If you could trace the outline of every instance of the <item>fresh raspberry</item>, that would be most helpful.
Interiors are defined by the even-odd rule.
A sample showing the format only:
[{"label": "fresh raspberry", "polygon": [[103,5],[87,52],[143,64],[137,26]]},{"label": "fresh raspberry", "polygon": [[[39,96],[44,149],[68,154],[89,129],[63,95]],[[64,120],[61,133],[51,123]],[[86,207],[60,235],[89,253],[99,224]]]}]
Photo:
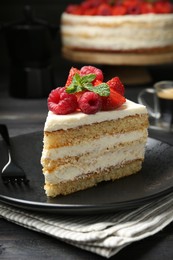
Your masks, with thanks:
[{"label": "fresh raspberry", "polygon": [[75,4],[72,4],[68,5],[65,11],[68,13],[76,15],[82,15],[83,13],[83,8],[79,5]]},{"label": "fresh raspberry", "polygon": [[77,99],[78,100],[79,100],[81,96],[85,93],[85,91],[82,91],[74,93]]},{"label": "fresh raspberry", "polygon": [[121,95],[124,96],[125,92],[125,90],[124,86],[120,80],[119,77],[115,77],[113,78],[106,83],[109,85],[110,89],[111,88],[117,92]]},{"label": "fresh raspberry", "polygon": [[123,6],[125,6],[127,10],[127,14],[131,14],[133,15],[140,14],[141,12],[140,7],[141,1],[139,0],[124,0],[123,2]]},{"label": "fresh raspberry", "polygon": [[84,10],[83,15],[87,15],[92,16],[97,14],[97,8],[96,7],[92,7],[88,9],[86,9]]},{"label": "fresh raspberry", "polygon": [[72,82],[73,77],[76,73],[80,74],[80,71],[76,68],[72,67],[69,72],[69,74],[65,85],[66,87],[70,85]]},{"label": "fresh raspberry", "polygon": [[81,6],[85,8],[86,9],[93,8],[94,6],[94,8],[99,6],[103,3],[106,3],[107,0],[93,0],[95,1],[91,0],[85,0],[82,4],[81,2]]},{"label": "fresh raspberry", "polygon": [[68,114],[74,112],[77,108],[78,105],[76,96],[75,95],[66,93],[66,88],[64,87],[62,88],[57,88],[51,91],[51,93],[50,93],[47,101],[48,103],[48,109],[51,111],[56,114],[63,115]]},{"label": "fresh raspberry", "polygon": [[80,75],[83,76],[89,74],[96,74],[96,77],[94,81],[98,80],[103,81],[103,74],[101,70],[93,66],[83,66],[80,71]]},{"label": "fresh raspberry", "polygon": [[126,6],[122,6],[118,5],[120,6],[116,6],[112,8],[112,14],[115,15],[125,15],[127,13],[127,9]]},{"label": "fresh raspberry", "polygon": [[142,1],[138,0],[124,0],[123,3],[123,5],[127,7],[127,8],[137,5]]},{"label": "fresh raspberry", "polygon": [[112,9],[110,5],[105,3],[104,3],[100,5],[97,10],[97,15],[106,16],[112,15]]},{"label": "fresh raspberry", "polygon": [[128,7],[127,10],[127,14],[134,15],[136,15],[141,14],[141,10],[140,5],[132,5]]},{"label": "fresh raspberry", "polygon": [[159,13],[162,14],[171,13],[173,9],[172,10],[172,5],[171,3],[167,1],[162,0],[160,1],[159,1],[155,3],[154,4],[154,8],[155,12],[159,14]]},{"label": "fresh raspberry", "polygon": [[125,97],[124,97],[117,92],[110,88],[110,96],[106,97],[102,97],[102,110],[105,111],[113,110],[119,107],[124,103],[126,102],[126,101]]},{"label": "fresh raspberry", "polygon": [[154,9],[153,5],[150,3],[146,2],[142,2],[140,8],[141,8],[141,12],[142,14],[153,13],[155,12]]},{"label": "fresh raspberry", "polygon": [[93,1],[86,1],[88,0],[84,1],[80,4],[83,9],[86,10],[87,10],[93,7],[92,2]]},{"label": "fresh raspberry", "polygon": [[93,92],[85,92],[80,98],[78,101],[78,105],[81,111],[86,114],[94,114],[99,111],[100,111],[102,106],[102,102],[101,97],[97,94]]}]

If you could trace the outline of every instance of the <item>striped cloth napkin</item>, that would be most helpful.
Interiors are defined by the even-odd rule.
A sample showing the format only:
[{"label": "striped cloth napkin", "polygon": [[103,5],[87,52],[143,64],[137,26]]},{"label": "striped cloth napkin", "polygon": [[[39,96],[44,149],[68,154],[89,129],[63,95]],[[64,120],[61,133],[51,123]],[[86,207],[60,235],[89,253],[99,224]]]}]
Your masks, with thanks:
[{"label": "striped cloth napkin", "polygon": [[168,194],[168,195],[155,199],[151,202],[144,205],[139,208],[122,212],[85,216],[68,216],[34,212],[16,208],[15,207],[0,203],[0,216],[12,222],[25,227],[54,237],[65,242],[108,258],[116,254],[124,247],[131,243],[145,238],[149,236],[153,235],[161,230],[166,226],[173,221],[173,193]]}]

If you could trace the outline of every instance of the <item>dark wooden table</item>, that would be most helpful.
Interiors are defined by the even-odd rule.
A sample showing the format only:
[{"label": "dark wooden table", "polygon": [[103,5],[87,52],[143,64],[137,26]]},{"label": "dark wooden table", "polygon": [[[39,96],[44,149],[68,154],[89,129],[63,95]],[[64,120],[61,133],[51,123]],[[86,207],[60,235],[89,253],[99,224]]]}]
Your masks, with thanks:
[{"label": "dark wooden table", "polygon": [[[86,259],[104,259],[102,257],[69,245],[54,238],[27,229],[0,218],[0,259],[16,259],[20,260],[27,259],[63,259],[67,260]],[[11,98],[5,90],[0,93],[0,122],[7,124],[11,136],[34,132],[43,129],[44,124],[47,113],[46,99],[29,100]],[[145,260],[173,260],[173,223],[172,223],[162,231],[153,236],[147,238],[141,241],[133,243],[125,248],[116,255],[111,258],[118,260],[122,259]],[[136,101],[138,92],[144,87],[131,86],[126,89],[126,97],[132,100]],[[173,135],[165,135],[159,134],[155,131],[151,131],[151,136],[163,139],[167,141],[172,140]]]}]

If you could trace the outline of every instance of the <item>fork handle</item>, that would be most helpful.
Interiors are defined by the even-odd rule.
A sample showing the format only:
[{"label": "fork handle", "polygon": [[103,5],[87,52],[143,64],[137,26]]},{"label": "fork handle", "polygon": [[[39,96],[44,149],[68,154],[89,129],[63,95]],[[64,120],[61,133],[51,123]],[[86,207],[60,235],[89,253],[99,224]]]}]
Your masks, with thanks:
[{"label": "fork handle", "polygon": [[6,125],[4,124],[0,124],[0,131],[1,135],[6,143],[8,147],[9,149],[10,147],[10,142],[9,133]]}]

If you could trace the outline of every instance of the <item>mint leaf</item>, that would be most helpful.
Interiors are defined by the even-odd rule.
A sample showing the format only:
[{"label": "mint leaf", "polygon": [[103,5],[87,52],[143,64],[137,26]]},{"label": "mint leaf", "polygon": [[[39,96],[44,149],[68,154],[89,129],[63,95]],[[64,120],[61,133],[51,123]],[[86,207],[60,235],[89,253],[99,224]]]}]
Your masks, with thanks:
[{"label": "mint leaf", "polygon": [[73,82],[76,83],[80,83],[81,79],[80,75],[77,73],[73,76],[72,84]]},{"label": "mint leaf", "polygon": [[95,74],[87,74],[89,75],[85,75],[81,77],[81,82],[82,84],[89,83],[93,82],[95,80],[96,76]]},{"label": "mint leaf", "polygon": [[79,74],[77,73],[73,76],[72,83],[66,88],[66,92],[70,94],[71,94],[82,91],[83,89],[81,81],[81,78]]},{"label": "mint leaf", "polygon": [[83,90],[79,90],[82,88],[81,87],[76,85],[71,84],[66,88],[66,92],[70,94],[71,94],[78,92]]},{"label": "mint leaf", "polygon": [[101,96],[109,96],[110,94],[110,90],[108,84],[104,83],[102,83],[96,86],[93,86],[92,82],[95,80],[96,76],[95,74],[89,74],[82,76],[81,76],[77,73],[73,76],[72,83],[66,88],[66,92],[70,94],[72,94],[78,92],[87,90],[92,92],[96,93]]},{"label": "mint leaf", "polygon": [[91,84],[87,84],[85,87],[86,89],[95,93],[96,93],[101,96],[109,96],[110,94],[110,90],[108,84],[104,83],[99,84],[101,85],[94,86]]}]

